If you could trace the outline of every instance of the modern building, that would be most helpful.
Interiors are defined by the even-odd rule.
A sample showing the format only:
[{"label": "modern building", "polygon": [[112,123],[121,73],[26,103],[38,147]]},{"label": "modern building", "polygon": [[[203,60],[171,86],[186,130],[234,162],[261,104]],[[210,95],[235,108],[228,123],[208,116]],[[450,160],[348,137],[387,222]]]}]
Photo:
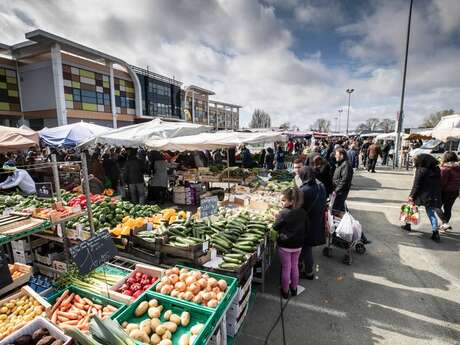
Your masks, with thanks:
[{"label": "modern building", "polygon": [[239,110],[242,106],[216,101],[209,101],[209,125],[213,126],[216,130],[220,130],[231,129],[235,130],[239,129]]},{"label": "modern building", "polygon": [[[18,126],[24,123],[35,130],[84,120],[111,127],[118,127],[152,119],[156,117],[178,121],[187,121],[207,124],[212,122],[209,107],[209,97],[215,93],[193,85],[183,89],[181,82],[129,64],[121,59],[80,44],[41,30],[36,30],[25,34],[26,41],[13,45],[0,44],[0,125]],[[235,122],[224,122],[224,128],[234,128]]]}]

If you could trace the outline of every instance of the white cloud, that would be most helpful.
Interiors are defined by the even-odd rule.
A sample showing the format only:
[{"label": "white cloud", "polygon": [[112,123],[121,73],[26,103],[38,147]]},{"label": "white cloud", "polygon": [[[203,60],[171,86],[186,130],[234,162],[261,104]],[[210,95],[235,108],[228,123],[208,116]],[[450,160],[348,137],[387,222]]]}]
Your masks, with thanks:
[{"label": "white cloud", "polygon": [[344,18],[342,12],[339,2],[331,0],[323,0],[321,1],[308,1],[297,6],[294,11],[294,16],[297,22],[312,27],[321,28],[328,27],[332,27],[343,22]]},{"label": "white cloud", "polygon": [[[351,129],[369,117],[394,117],[398,109],[401,84],[401,64],[407,17],[407,3],[403,1],[380,1],[358,21],[342,26],[338,32],[346,42],[344,48],[349,57],[346,64],[333,66],[325,65],[322,52],[306,53],[299,57],[292,52],[291,47],[294,40],[291,33],[277,16],[277,7],[290,11],[300,27],[319,28],[318,20],[332,14],[331,21],[342,22],[338,1],[327,1],[328,6],[319,7],[317,2],[266,0],[262,4],[254,0],[198,0],[194,1],[138,0],[134,5],[125,1],[98,1],[96,11],[93,0],[35,1],[18,0],[0,4],[0,42],[12,44],[24,40],[24,32],[40,28],[119,57],[129,62],[175,78],[187,84],[197,84],[215,91],[215,99],[242,105],[242,124],[247,123],[254,108],[261,108],[271,112],[274,124],[289,121],[305,129],[319,117],[335,118],[338,108],[347,108],[346,88],[354,88],[351,105]],[[417,7],[414,12],[413,36],[408,73],[406,110],[411,123],[417,123],[424,114],[444,108],[460,109],[458,48],[448,48],[448,37],[459,29],[450,15],[455,13],[457,1],[441,0],[430,0],[432,5],[428,10]]]}]

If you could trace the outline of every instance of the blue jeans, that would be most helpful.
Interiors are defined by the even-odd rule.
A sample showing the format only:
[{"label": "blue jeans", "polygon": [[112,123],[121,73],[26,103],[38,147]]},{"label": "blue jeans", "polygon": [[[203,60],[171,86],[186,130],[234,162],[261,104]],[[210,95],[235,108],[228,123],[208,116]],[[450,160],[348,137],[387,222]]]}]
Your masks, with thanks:
[{"label": "blue jeans", "polygon": [[426,211],[432,227],[432,231],[438,231],[438,221],[436,217],[435,211],[434,209],[429,207],[425,207]]}]

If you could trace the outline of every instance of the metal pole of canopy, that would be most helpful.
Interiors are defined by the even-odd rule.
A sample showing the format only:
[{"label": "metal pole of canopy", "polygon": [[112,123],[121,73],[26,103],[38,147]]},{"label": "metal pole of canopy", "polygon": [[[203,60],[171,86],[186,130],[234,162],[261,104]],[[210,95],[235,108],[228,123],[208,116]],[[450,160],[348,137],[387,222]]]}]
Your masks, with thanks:
[{"label": "metal pole of canopy", "polygon": [[230,193],[230,163],[229,148],[227,148],[227,180],[228,190]]},{"label": "metal pole of canopy", "polygon": [[84,192],[86,199],[87,210],[91,236],[92,238],[95,234],[95,231],[92,212],[90,196],[89,182],[86,155],[83,151],[81,154],[82,167],[83,179],[83,186]]},{"label": "metal pole of canopy", "polygon": [[58,168],[57,163],[56,155],[54,154],[51,155],[52,165],[52,170],[55,188],[55,192],[57,199],[57,201],[61,201],[61,194],[60,185]]}]

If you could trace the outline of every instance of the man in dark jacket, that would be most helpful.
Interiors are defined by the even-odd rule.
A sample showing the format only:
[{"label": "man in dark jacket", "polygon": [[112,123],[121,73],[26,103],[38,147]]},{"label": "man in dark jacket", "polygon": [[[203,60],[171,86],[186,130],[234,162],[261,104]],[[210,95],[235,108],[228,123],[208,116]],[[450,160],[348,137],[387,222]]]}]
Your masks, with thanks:
[{"label": "man in dark jacket", "polygon": [[334,173],[333,178],[333,185],[335,196],[333,197],[334,201],[332,206],[332,210],[344,212],[345,210],[345,202],[351,187],[351,183],[353,178],[353,170],[351,166],[348,161],[347,152],[342,148],[337,148],[335,152],[335,157],[337,161],[337,166]]},{"label": "man in dark jacket", "polygon": [[391,145],[390,142],[387,141],[383,146],[382,151],[382,165],[386,166],[387,165],[389,153],[391,149]]},{"label": "man in dark jacket", "polygon": [[131,202],[135,203],[144,204],[145,202],[145,187],[144,174],[146,170],[145,162],[139,159],[136,154],[136,150],[129,149],[128,154],[128,158],[125,165],[124,173],[125,177],[124,180],[128,186]]},{"label": "man in dark jacket", "polygon": [[325,234],[324,213],[325,212],[327,195],[324,185],[315,178],[315,174],[312,167],[307,166],[301,169],[299,173],[299,177],[303,181],[300,190],[303,194],[303,207],[308,215],[308,225],[306,231],[303,248],[302,249],[301,256],[304,268],[301,271],[301,278],[312,280],[314,279],[314,261],[312,251],[312,247],[322,245],[326,242]]},{"label": "man in dark jacket", "polygon": [[315,175],[318,180],[323,184],[326,190],[327,196],[329,196],[333,191],[333,181],[332,179],[334,171],[328,161],[323,158],[318,154],[313,160],[313,166],[315,171]]},{"label": "man in dark jacket", "polygon": [[364,168],[367,168],[368,150],[368,149],[370,145],[368,140],[365,140],[361,148],[362,158],[362,163]]},{"label": "man in dark jacket", "polygon": [[380,145],[376,142],[372,144],[371,144],[368,149],[368,164],[367,171],[373,173],[375,173],[375,169],[378,157],[380,156],[382,152],[381,149]]}]

